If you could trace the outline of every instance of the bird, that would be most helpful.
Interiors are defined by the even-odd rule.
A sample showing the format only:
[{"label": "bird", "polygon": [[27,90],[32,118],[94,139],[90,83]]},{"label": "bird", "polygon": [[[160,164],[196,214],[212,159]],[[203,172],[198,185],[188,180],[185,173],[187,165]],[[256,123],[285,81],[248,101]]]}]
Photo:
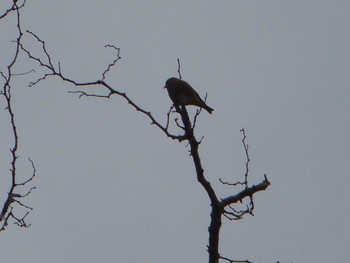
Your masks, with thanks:
[{"label": "bird", "polygon": [[213,109],[206,104],[200,97],[197,92],[193,89],[191,85],[185,81],[184,80],[173,77],[167,80],[165,84],[165,88],[167,89],[170,99],[173,101],[174,105],[183,105],[181,106],[190,105],[194,105],[205,109],[208,113],[212,114]]}]

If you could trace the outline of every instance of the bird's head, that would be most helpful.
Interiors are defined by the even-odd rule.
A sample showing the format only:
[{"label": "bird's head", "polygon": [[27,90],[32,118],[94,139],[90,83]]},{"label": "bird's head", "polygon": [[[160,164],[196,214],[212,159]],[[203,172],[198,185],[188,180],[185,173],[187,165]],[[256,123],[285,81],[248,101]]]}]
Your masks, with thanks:
[{"label": "bird's head", "polygon": [[178,78],[172,77],[173,78],[169,78],[166,82],[164,88],[168,88],[166,87],[173,85],[171,84],[177,83],[175,82],[179,79]]}]

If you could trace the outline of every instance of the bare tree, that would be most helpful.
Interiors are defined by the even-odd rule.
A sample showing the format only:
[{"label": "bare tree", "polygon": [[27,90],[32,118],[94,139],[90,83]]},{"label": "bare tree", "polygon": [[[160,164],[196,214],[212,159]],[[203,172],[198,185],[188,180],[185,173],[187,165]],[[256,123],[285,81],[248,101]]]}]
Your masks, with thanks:
[{"label": "bare tree", "polygon": [[[3,82],[0,94],[4,100],[5,106],[5,110],[7,111],[9,118],[9,124],[11,128],[13,143],[10,149],[11,158],[9,174],[11,178],[7,196],[3,203],[0,216],[0,231],[4,230],[8,225],[9,221],[12,219],[18,226],[27,227],[31,224],[26,223],[26,218],[32,208],[21,201],[20,200],[29,195],[35,187],[27,188],[24,192],[20,188],[28,185],[34,178],[36,174],[36,169],[33,161],[29,159],[33,171],[27,180],[21,182],[16,178],[18,178],[16,169],[18,160],[18,154],[19,138],[15,119],[15,115],[12,104],[12,96],[11,92],[12,88],[12,80],[17,74],[12,71],[17,62],[20,52],[21,41],[23,34],[21,29],[20,16],[20,9],[24,7],[26,1],[24,1],[20,4],[17,4],[17,1],[13,1],[12,6],[0,15],[0,19],[5,19],[12,15],[16,15],[17,27],[17,38],[14,42],[15,46],[14,52],[11,60],[8,64],[6,72],[0,72]],[[14,209],[16,205],[25,209],[24,214],[19,216]]]},{"label": "bare tree", "polygon": [[[198,181],[206,191],[210,200],[211,210],[211,220],[209,228],[209,243],[208,247],[209,259],[209,263],[216,263],[220,259],[232,262],[250,262],[248,261],[235,261],[219,255],[219,238],[222,216],[224,216],[230,220],[239,220],[246,214],[253,214],[254,206],[253,197],[255,193],[265,190],[270,184],[265,174],[263,181],[256,185],[249,185],[248,181],[249,175],[249,164],[250,160],[246,138],[245,129],[241,130],[243,137],[242,141],[246,157],[246,171],[242,182],[231,183],[220,180],[223,184],[232,187],[239,186],[243,186],[243,190],[234,195],[219,199],[216,192],[212,187],[210,183],[205,177],[204,172],[199,153],[199,148],[201,141],[196,138],[195,133],[196,123],[201,112],[199,108],[191,121],[185,106],[172,106],[167,113],[167,120],[165,125],[163,125],[155,119],[151,113],[137,105],[133,100],[129,98],[125,92],[119,91],[106,82],[106,76],[114,65],[121,59],[120,54],[120,49],[113,45],[106,45],[105,47],[113,48],[116,52],[116,56],[101,74],[101,78],[97,80],[84,82],[79,82],[67,77],[63,74],[59,62],[57,66],[53,65],[51,57],[46,47],[45,42],[38,37],[34,32],[26,31],[40,42],[44,53],[46,57],[44,58],[33,56],[30,51],[21,45],[22,50],[41,67],[48,71],[44,75],[29,85],[33,86],[49,77],[57,76],[64,81],[72,84],[77,87],[100,86],[104,93],[99,94],[93,93],[82,90],[71,91],[70,93],[74,93],[79,95],[79,97],[90,96],[100,98],[111,98],[112,95],[117,95],[122,97],[136,110],[143,114],[151,120],[151,124],[155,125],[164,132],[166,136],[174,140],[181,142],[185,140],[188,142],[190,155],[192,157],[195,168]],[[173,119],[175,123],[183,132],[182,134],[172,134],[169,130],[169,125],[172,114],[179,114],[181,119],[181,123],[176,116]],[[247,198],[248,201],[244,209],[237,209],[232,205],[244,202]],[[178,70],[179,76],[181,79],[180,62],[178,59]]]},{"label": "bare tree", "polygon": [[[120,60],[120,49],[114,45],[109,44],[104,47],[111,48],[115,51],[115,56],[110,63],[102,72],[99,79],[91,81],[80,82],[66,76],[61,69],[60,63],[54,65],[45,42],[37,35],[29,30],[25,32],[40,44],[43,52],[43,57],[34,55],[29,48],[22,44],[20,40],[22,35],[19,19],[19,8],[14,1],[14,9],[18,15],[18,26],[19,36],[17,40],[17,50],[13,63],[9,66],[7,75],[1,74],[6,81],[3,92],[1,94],[6,98],[8,110],[12,120],[14,116],[11,107],[11,96],[10,92],[11,68],[16,61],[19,52],[22,51],[41,68],[45,70],[45,74],[29,84],[29,86],[33,86],[51,77],[58,77],[63,81],[71,84],[78,89],[69,92],[76,94],[81,98],[90,96],[92,97],[109,99],[114,95],[122,97],[135,110],[141,113],[147,118],[169,138],[180,142],[187,141],[190,155],[193,161],[196,173],[197,179],[206,192],[209,198],[211,207],[209,233],[209,243],[207,248],[209,256],[209,263],[218,263],[220,260],[230,262],[244,262],[248,263],[251,261],[245,260],[234,260],[220,255],[219,248],[220,231],[222,223],[223,216],[229,220],[237,220],[242,219],[244,215],[248,214],[253,215],[254,205],[254,196],[257,192],[266,190],[270,183],[265,174],[262,181],[255,185],[249,184],[249,166],[250,160],[245,130],[241,128],[242,136],[242,142],[246,158],[244,180],[236,182],[225,182],[219,179],[221,183],[225,186],[238,188],[237,193],[220,199],[217,192],[206,178],[199,153],[199,149],[203,139],[198,140],[195,133],[198,117],[201,113],[201,109],[197,110],[194,116],[190,117],[185,106],[172,105],[166,114],[167,118],[165,124],[162,124],[154,118],[151,112],[137,105],[125,92],[121,91],[109,84],[106,79],[111,70]],[[15,123],[11,121],[14,132],[15,144],[11,151],[13,155],[13,167],[11,171],[15,171],[16,154],[18,139]],[[172,121],[181,130],[181,134],[173,134],[169,127]],[[101,93],[89,93],[85,88],[97,86],[101,88]],[[21,184],[13,183],[13,188],[28,183],[35,175],[35,168],[32,162],[33,173],[29,180]],[[181,79],[180,61],[178,59],[177,71]],[[13,193],[10,194],[8,200],[14,202]],[[243,209],[236,204],[245,204]]]}]

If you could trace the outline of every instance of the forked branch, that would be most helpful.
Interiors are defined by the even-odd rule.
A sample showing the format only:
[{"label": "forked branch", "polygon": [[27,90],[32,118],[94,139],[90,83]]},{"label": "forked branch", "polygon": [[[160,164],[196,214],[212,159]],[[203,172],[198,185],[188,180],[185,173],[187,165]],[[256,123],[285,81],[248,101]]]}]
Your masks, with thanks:
[{"label": "forked branch", "polygon": [[[102,78],[97,80],[85,82],[79,82],[73,79],[66,77],[62,72],[60,64],[59,63],[57,68],[53,65],[51,57],[47,50],[45,42],[39,38],[36,34],[30,31],[27,31],[28,34],[32,35],[35,39],[41,43],[43,51],[45,55],[47,63],[42,59],[31,54],[29,50],[22,45],[20,46],[23,51],[27,54],[29,58],[37,62],[39,66],[44,68],[49,72],[45,73],[46,74],[35,81],[30,83],[30,86],[33,86],[46,79],[49,77],[56,76],[64,81],[69,83],[77,87],[84,87],[101,86],[108,92],[104,95],[98,94],[91,94],[85,91],[80,90],[76,91],[70,91],[70,93],[74,93],[79,94],[79,98],[87,96],[85,97],[109,98],[113,95],[118,95],[125,99],[134,109],[140,112],[145,115],[151,120],[151,124],[155,125],[159,128],[170,138],[174,140],[183,141],[186,137],[183,135],[175,135],[169,132],[169,121],[170,113],[167,114],[167,118],[166,125],[164,126],[154,118],[150,111],[145,110],[139,106],[132,100],[128,96],[125,92],[119,91],[112,87],[105,81],[106,75],[110,70],[121,59],[120,54],[120,49],[112,45],[107,45],[104,47],[112,47],[116,52],[116,56],[113,60],[108,66],[102,73]],[[171,109],[168,111],[171,112]]]},{"label": "forked branch", "polygon": [[5,109],[8,113],[12,136],[13,136],[13,144],[10,149],[11,158],[10,165],[10,183],[7,196],[3,203],[0,213],[0,231],[4,230],[7,227],[10,220],[14,220],[16,224],[22,227],[27,227],[31,224],[27,224],[25,220],[29,213],[28,211],[22,216],[17,216],[13,208],[17,205],[22,207],[26,210],[32,210],[32,208],[20,201],[20,199],[28,196],[36,187],[32,187],[23,194],[16,193],[20,188],[28,185],[34,178],[36,174],[35,166],[33,161],[29,159],[32,166],[33,171],[31,175],[28,179],[20,183],[17,178],[17,171],[19,138],[16,124],[14,111],[13,108],[11,88],[12,79],[16,74],[13,73],[13,68],[17,61],[20,51],[21,41],[23,34],[21,29],[20,10],[24,6],[26,1],[25,0],[18,6],[17,1],[13,1],[13,6],[2,15],[1,14],[0,19],[3,19],[13,11],[15,13],[17,21],[17,38],[15,42],[16,47],[11,62],[8,64],[6,72],[0,72],[1,77],[4,81],[0,94],[4,98],[5,104]]},{"label": "forked branch", "polygon": [[[167,113],[167,120],[165,125],[160,124],[153,116],[150,112],[140,107],[123,92],[118,90],[111,86],[106,82],[106,74],[116,65],[120,58],[120,50],[112,45],[105,46],[115,48],[117,55],[102,74],[101,79],[85,82],[79,82],[65,76],[62,72],[60,64],[56,68],[53,64],[50,55],[47,51],[45,42],[32,32],[26,31],[42,44],[43,51],[46,57],[45,60],[38,57],[33,56],[30,51],[21,45],[21,49],[32,59],[38,63],[40,67],[45,68],[48,72],[43,76],[30,84],[33,86],[49,77],[56,76],[63,80],[77,87],[101,86],[105,92],[104,94],[97,94],[89,93],[84,90],[70,91],[80,96],[78,97],[90,96],[100,98],[109,98],[113,95],[119,95],[135,109],[145,115],[151,120],[151,124],[155,125],[163,131],[165,135],[174,140],[182,141],[185,140],[188,142],[190,155],[192,157],[195,168],[198,181],[205,190],[210,200],[211,206],[211,220],[209,228],[209,243],[208,247],[209,257],[209,263],[218,263],[220,259],[232,262],[245,262],[249,263],[249,261],[237,261],[219,256],[219,235],[222,222],[222,214],[230,219],[240,219],[246,214],[253,214],[254,205],[253,198],[254,194],[267,188],[270,183],[265,175],[263,181],[259,184],[250,186],[248,183],[249,171],[249,164],[250,160],[248,150],[248,146],[245,141],[246,137],[245,132],[242,128],[243,138],[242,140],[247,160],[246,163],[246,170],[243,182],[230,183],[221,181],[223,184],[234,187],[237,186],[244,186],[244,189],[234,195],[219,200],[215,191],[205,176],[199,153],[199,147],[202,140],[197,140],[194,132],[198,117],[202,110],[197,111],[192,120],[191,120],[185,106],[174,105]],[[174,122],[184,133],[180,135],[175,135],[169,132],[169,125],[173,107],[180,116],[180,118],[174,118]],[[246,198],[250,199],[245,209],[241,210],[234,208],[234,204],[241,202]],[[178,70],[179,78],[181,78],[180,63],[178,59]]]}]

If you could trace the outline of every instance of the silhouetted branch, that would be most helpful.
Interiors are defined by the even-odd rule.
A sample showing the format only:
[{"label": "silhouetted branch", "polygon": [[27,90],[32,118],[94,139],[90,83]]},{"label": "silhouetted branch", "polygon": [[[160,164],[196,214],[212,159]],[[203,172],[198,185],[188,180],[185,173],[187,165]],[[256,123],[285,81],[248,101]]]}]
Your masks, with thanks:
[{"label": "silhouetted branch", "polygon": [[155,125],[159,128],[171,139],[180,141],[184,140],[184,135],[175,135],[170,133],[168,127],[169,129],[168,120],[165,126],[161,125],[153,116],[150,112],[140,107],[129,98],[125,92],[118,91],[105,82],[105,78],[106,74],[121,58],[119,54],[120,49],[112,45],[106,45],[106,47],[113,47],[117,52],[117,57],[113,61],[102,74],[102,79],[88,82],[79,82],[65,76],[62,72],[59,65],[59,70],[56,69],[52,63],[50,55],[47,50],[45,42],[39,38],[36,34],[30,31],[26,31],[31,35],[38,41],[42,44],[42,46],[47,62],[43,62],[41,58],[33,56],[30,51],[21,44],[21,49],[32,59],[38,63],[40,67],[43,67],[49,71],[42,77],[33,82],[29,83],[31,87],[37,84],[41,81],[47,78],[52,76],[56,76],[60,78],[64,81],[78,87],[101,86],[107,90],[107,95],[91,94],[81,90],[77,91],[69,91],[70,93],[74,93],[79,94],[79,98],[86,96],[101,98],[109,98],[113,95],[118,95],[125,99],[133,108],[147,116],[151,120],[151,124]]},{"label": "silhouetted branch", "polygon": [[90,97],[105,98],[109,99],[113,93],[108,93],[108,95],[101,95],[93,94],[89,94],[83,91],[68,91],[68,93],[77,94],[79,94],[79,98],[84,97]]},{"label": "silhouetted branch", "polygon": [[107,68],[102,74],[102,81],[104,81],[107,73],[108,73],[111,68],[111,67],[115,66],[116,63],[121,59],[120,54],[120,48],[117,48],[116,46],[109,44],[104,46],[106,47],[110,47],[116,50],[117,54],[116,58],[112,61],[113,62],[109,64]]},{"label": "silhouetted branch", "polygon": [[223,206],[227,206],[232,204],[237,203],[241,201],[246,197],[254,195],[257,192],[265,190],[270,184],[270,183],[267,179],[266,175],[264,175],[264,180],[260,183],[247,188],[235,195],[222,199],[221,203],[222,203]]},{"label": "silhouetted branch", "polygon": [[[254,206],[253,195],[257,192],[265,190],[270,184],[270,183],[267,179],[266,175],[264,175],[264,180],[260,183],[258,185],[254,185],[250,187],[248,183],[249,171],[249,162],[250,164],[249,150],[248,152],[249,147],[246,141],[246,134],[244,129],[240,129],[243,135],[242,142],[244,148],[246,159],[245,167],[244,182],[239,182],[231,183],[225,182],[220,179],[219,178],[220,182],[226,185],[233,186],[242,185],[245,189],[235,195],[230,196],[221,200],[221,203],[224,208],[226,207],[230,208],[231,212],[225,209],[223,212],[224,216],[231,220],[237,220],[242,219],[243,215],[249,214],[253,215]],[[245,209],[236,209],[231,205],[238,203],[238,202],[242,203],[244,198],[249,198],[249,203],[245,207]]]},{"label": "silhouetted branch", "polygon": [[26,0],[23,0],[22,4],[18,5],[18,1],[17,0],[13,0],[13,2],[12,6],[8,9],[2,14],[0,15],[0,19],[1,19],[5,18],[8,14],[14,11],[16,11],[24,7],[26,2]]},{"label": "silhouetted branch", "polygon": [[15,220],[15,224],[21,227],[25,227],[26,228],[30,226],[32,224],[27,224],[27,221],[26,223],[25,218],[29,215],[29,211],[28,213],[27,211],[23,217],[18,217],[12,214],[11,215],[14,220]]},{"label": "silhouetted branch", "polygon": [[[161,125],[153,116],[150,112],[140,107],[123,92],[117,90],[109,85],[106,81],[106,75],[110,70],[120,59],[120,50],[112,45],[105,46],[114,48],[117,52],[116,58],[108,66],[102,74],[102,78],[100,79],[88,82],[78,82],[73,79],[67,77],[63,74],[59,62],[58,65],[58,71],[51,62],[51,58],[45,46],[45,42],[32,32],[26,31],[41,43],[47,62],[40,58],[32,55],[31,52],[21,45],[22,50],[32,59],[49,72],[29,85],[33,86],[49,77],[56,76],[63,80],[77,87],[101,86],[108,93],[102,94],[92,94],[82,90],[68,92],[78,94],[79,98],[86,97],[109,98],[113,95],[119,95],[131,105],[136,110],[147,116],[151,120],[151,124],[155,125],[159,128],[170,138],[180,141],[186,140],[188,142],[190,155],[192,157],[198,181],[206,191],[210,200],[211,206],[211,220],[209,228],[209,243],[208,247],[209,257],[209,263],[218,263],[220,258],[231,262],[245,262],[249,263],[249,261],[231,261],[226,258],[220,257],[219,252],[219,235],[222,222],[222,215],[232,220],[240,219],[244,215],[249,213],[253,215],[254,204],[253,199],[253,195],[259,191],[265,190],[270,184],[265,175],[265,180],[256,185],[248,186],[249,166],[250,160],[248,150],[248,146],[245,141],[246,137],[244,129],[241,130],[243,137],[242,141],[247,159],[246,164],[246,170],[243,182],[228,183],[220,180],[223,184],[231,186],[241,185],[245,188],[238,193],[219,200],[216,193],[210,183],[205,177],[199,153],[199,146],[203,138],[198,141],[195,136],[194,131],[201,109],[197,110],[191,121],[185,106],[174,105],[167,113],[167,118],[165,126]],[[174,118],[175,125],[185,133],[181,135],[174,135],[169,132],[170,117],[174,106],[181,119]],[[245,209],[235,209],[232,205],[243,201],[244,198],[249,198],[249,202],[246,204]],[[178,61],[178,71],[179,77],[181,80],[181,66],[179,58]]]},{"label": "silhouetted branch", "polygon": [[[191,124],[187,111],[185,107],[181,107],[178,111],[181,116],[185,131],[185,136],[189,143],[190,147],[190,155],[192,156],[196,171],[198,181],[203,187],[207,193],[211,201],[211,205],[212,209],[211,214],[211,220],[209,228],[209,243],[208,247],[209,257],[209,263],[217,263],[219,259],[219,235],[222,222],[220,217],[224,214],[228,219],[240,219],[244,215],[248,213],[252,215],[254,207],[253,196],[256,192],[265,190],[269,185],[270,183],[267,179],[265,174],[264,181],[259,184],[248,187],[249,164],[250,160],[248,150],[248,146],[245,141],[246,137],[244,130],[242,128],[243,137],[242,141],[245,151],[247,160],[246,163],[245,181],[241,184],[244,185],[245,189],[237,194],[230,196],[219,201],[215,192],[210,183],[206,179],[204,175],[204,170],[201,163],[198,150],[200,142],[195,138],[193,126]],[[235,210],[231,205],[242,201],[247,196],[250,200],[249,205],[246,205],[246,209],[242,210]],[[231,212],[226,211],[225,207],[231,208]]]},{"label": "silhouetted branch", "polygon": [[174,107],[175,106],[171,106],[167,114],[167,119],[165,129],[168,130],[170,121],[170,115]]},{"label": "silhouetted branch", "polygon": [[177,70],[179,77],[179,79],[182,79],[181,70],[181,68],[180,59],[177,59],[178,66],[178,70]]},{"label": "silhouetted branch", "polygon": [[31,73],[35,73],[35,70],[33,69],[30,70],[22,73],[12,73],[12,76],[21,76],[26,75]]},{"label": "silhouetted branch", "polygon": [[[10,168],[10,173],[11,181],[6,199],[3,204],[0,215],[0,231],[4,230],[8,225],[9,220],[13,219],[18,226],[25,227],[30,226],[25,221],[25,219],[29,212],[28,212],[22,217],[17,217],[14,212],[14,203],[26,209],[32,210],[32,208],[19,201],[19,198],[27,197],[35,188],[34,186],[28,190],[26,194],[19,194],[15,192],[20,186],[25,186],[32,181],[35,176],[36,170],[33,161],[29,159],[32,165],[33,173],[28,179],[21,183],[17,182],[17,170],[16,170],[18,158],[17,151],[18,153],[19,138],[12,103],[11,85],[12,77],[15,75],[12,71],[14,66],[17,61],[20,51],[21,41],[23,34],[21,29],[20,16],[20,9],[24,6],[26,1],[23,1],[21,5],[17,6],[17,1],[13,1],[12,11],[16,12],[17,26],[17,31],[16,48],[12,59],[8,66],[6,72],[0,72],[0,74],[4,80],[4,84],[0,93],[4,98],[6,107],[5,108],[9,115],[11,130],[14,142],[10,150],[11,155]],[[11,12],[9,11],[5,13],[7,15]],[[6,17],[3,14],[0,18]]]},{"label": "silhouetted branch", "polygon": [[232,260],[228,258],[220,256],[220,259],[224,260],[230,263],[253,263],[253,262],[246,260]]},{"label": "silhouetted branch", "polygon": [[33,161],[29,158],[28,159],[31,164],[32,168],[33,171],[31,176],[25,181],[21,183],[16,183],[16,186],[21,186],[25,185],[31,181],[33,180],[36,175],[36,169]]},{"label": "silhouetted branch", "polygon": [[246,188],[248,188],[248,183],[249,167],[250,159],[248,151],[249,145],[245,143],[246,137],[245,131],[242,127],[241,131],[243,135],[243,137],[242,141],[245,152],[246,158],[246,165],[245,163],[246,170],[245,175],[245,179],[244,183]]},{"label": "silhouetted branch", "polygon": [[233,186],[240,185],[245,186],[246,189],[248,186],[249,167],[250,159],[248,149],[249,148],[248,144],[245,143],[246,137],[245,131],[243,128],[239,131],[241,131],[243,135],[242,142],[244,149],[246,157],[246,161],[245,166],[246,170],[245,171],[244,180],[243,182],[239,181],[232,183],[231,183],[224,181],[220,178],[219,179],[220,182],[225,185]]}]

